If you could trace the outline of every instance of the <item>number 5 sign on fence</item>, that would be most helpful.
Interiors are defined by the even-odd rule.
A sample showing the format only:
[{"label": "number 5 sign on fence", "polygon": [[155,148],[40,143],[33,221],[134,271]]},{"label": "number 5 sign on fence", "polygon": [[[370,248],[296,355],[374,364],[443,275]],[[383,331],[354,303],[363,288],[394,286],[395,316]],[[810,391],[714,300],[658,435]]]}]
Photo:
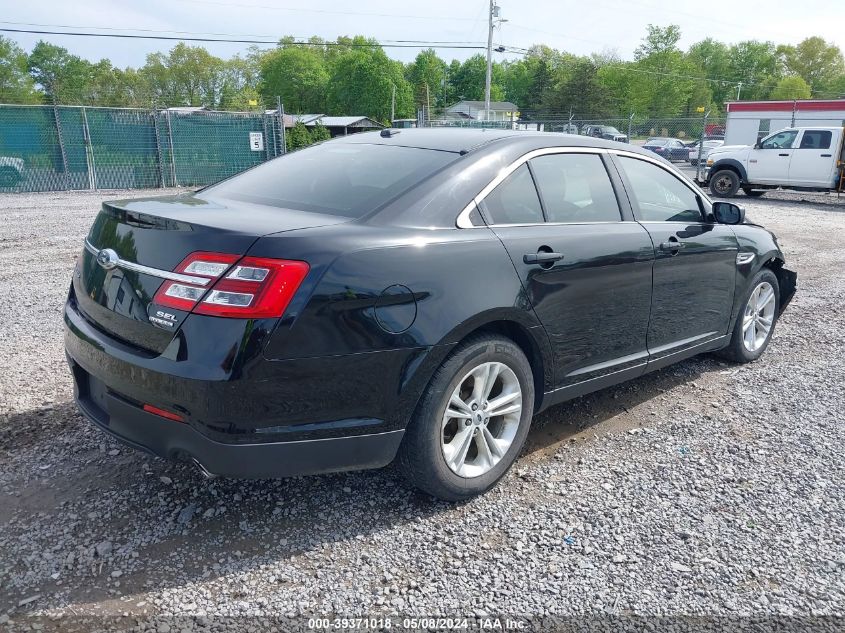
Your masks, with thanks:
[{"label": "number 5 sign on fence", "polygon": [[249,132],[249,139],[250,147],[251,151],[264,151],[264,140],[262,132]]}]

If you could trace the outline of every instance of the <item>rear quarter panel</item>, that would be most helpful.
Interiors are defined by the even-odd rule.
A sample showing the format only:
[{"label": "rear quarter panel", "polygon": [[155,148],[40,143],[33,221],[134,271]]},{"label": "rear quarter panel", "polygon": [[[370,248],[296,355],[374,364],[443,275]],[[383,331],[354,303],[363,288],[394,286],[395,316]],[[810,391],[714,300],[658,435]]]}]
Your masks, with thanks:
[{"label": "rear quarter panel", "polygon": [[[264,349],[266,359],[285,365],[293,359],[323,359],[338,367],[358,367],[361,373],[353,378],[362,394],[381,389],[380,403],[390,427],[403,428],[434,372],[462,338],[491,321],[507,320],[519,323],[533,339],[543,360],[545,384],[552,384],[550,352],[547,335],[537,319],[501,241],[488,229],[399,229],[352,224],[329,229],[315,229],[268,236],[259,240],[251,251],[252,255],[306,260],[312,270]],[[401,367],[388,367],[378,359],[405,358]]]}]

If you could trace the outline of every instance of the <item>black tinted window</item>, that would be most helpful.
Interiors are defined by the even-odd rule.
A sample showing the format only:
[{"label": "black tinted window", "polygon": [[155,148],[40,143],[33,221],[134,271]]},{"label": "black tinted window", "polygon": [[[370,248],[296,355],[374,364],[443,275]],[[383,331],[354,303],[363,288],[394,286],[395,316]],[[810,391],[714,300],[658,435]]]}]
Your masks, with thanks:
[{"label": "black tinted window", "polygon": [[638,210],[639,220],[646,221],[702,222],[702,216],[697,195],[680,180],[665,170],[647,161],[624,157],[618,157],[633,190],[629,192]]},{"label": "black tinted window", "polygon": [[800,145],[800,149],[829,149],[831,143],[832,135],[831,131],[825,130],[808,130],[804,132]]},{"label": "black tinted window", "polygon": [[580,154],[575,153],[542,156],[532,160],[531,165],[537,180],[537,184],[545,204],[548,222],[586,222],[619,221],[621,217],[616,198],[608,174],[600,157],[594,154]]},{"label": "black tinted window", "polygon": [[536,188],[527,165],[522,165],[511,174],[484,199],[484,206],[493,224],[522,224],[539,223],[544,221],[542,210]]},{"label": "black tinted window", "polygon": [[327,143],[297,151],[281,158],[273,160],[212,187],[207,191],[222,197],[287,208],[352,217],[359,217],[378,208],[457,158],[455,153],[406,147],[365,144]]}]

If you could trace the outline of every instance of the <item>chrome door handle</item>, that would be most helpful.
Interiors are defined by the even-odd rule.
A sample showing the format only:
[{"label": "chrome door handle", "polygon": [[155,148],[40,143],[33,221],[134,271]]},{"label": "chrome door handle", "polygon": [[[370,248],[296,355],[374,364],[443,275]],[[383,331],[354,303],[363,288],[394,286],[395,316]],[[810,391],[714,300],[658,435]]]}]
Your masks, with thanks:
[{"label": "chrome door handle", "polygon": [[563,259],[565,255],[555,252],[550,252],[540,251],[536,253],[526,253],[523,257],[523,262],[526,264],[543,264],[552,263]]},{"label": "chrome door handle", "polygon": [[671,241],[664,242],[660,244],[660,249],[664,251],[675,252],[683,248],[684,248],[684,244],[678,241],[673,241],[669,240]]}]

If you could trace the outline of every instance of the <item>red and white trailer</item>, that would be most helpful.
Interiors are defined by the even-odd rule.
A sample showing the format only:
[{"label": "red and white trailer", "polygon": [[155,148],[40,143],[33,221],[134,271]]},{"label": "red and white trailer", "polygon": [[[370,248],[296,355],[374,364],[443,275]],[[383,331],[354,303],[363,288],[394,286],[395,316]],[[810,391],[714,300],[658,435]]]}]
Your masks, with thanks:
[{"label": "red and white trailer", "polygon": [[828,100],[748,101],[736,101],[726,103],[727,116],[725,139],[725,145],[753,145],[759,140],[783,128],[816,126],[829,127],[845,127],[845,98]]}]

